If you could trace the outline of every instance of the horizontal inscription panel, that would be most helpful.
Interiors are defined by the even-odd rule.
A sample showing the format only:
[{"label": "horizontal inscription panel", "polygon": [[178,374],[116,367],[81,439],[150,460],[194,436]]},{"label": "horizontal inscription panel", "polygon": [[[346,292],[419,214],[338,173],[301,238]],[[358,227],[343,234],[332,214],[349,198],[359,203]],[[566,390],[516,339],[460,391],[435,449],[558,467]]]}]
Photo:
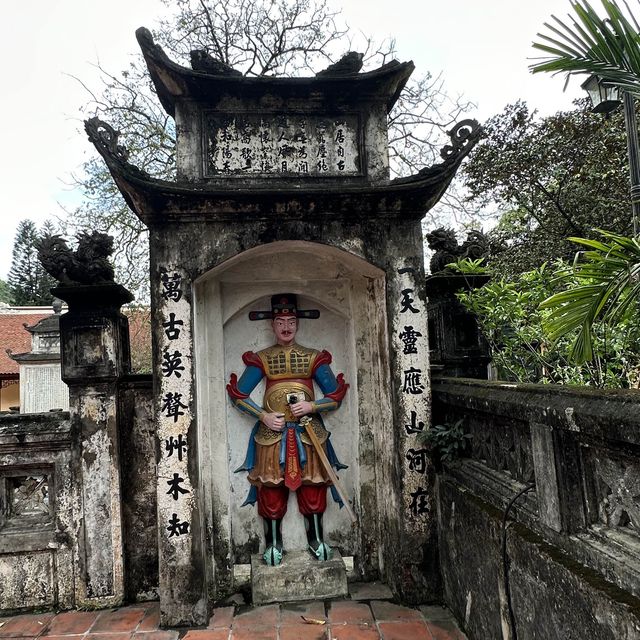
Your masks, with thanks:
[{"label": "horizontal inscription panel", "polygon": [[361,174],[361,164],[359,138],[359,119],[357,115],[341,115],[333,117],[323,117],[300,115],[281,115],[237,114],[233,115],[205,114],[206,173],[207,177],[236,176],[275,177],[315,177],[356,176]]}]

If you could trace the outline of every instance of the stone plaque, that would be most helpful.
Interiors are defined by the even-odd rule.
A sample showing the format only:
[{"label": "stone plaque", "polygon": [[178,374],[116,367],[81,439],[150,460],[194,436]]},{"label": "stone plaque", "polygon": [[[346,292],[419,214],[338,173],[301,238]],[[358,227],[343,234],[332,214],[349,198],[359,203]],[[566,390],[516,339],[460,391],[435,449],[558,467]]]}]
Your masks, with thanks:
[{"label": "stone plaque", "polygon": [[206,161],[206,175],[210,177],[221,176],[288,177],[356,176],[361,174],[361,163],[359,139],[359,120],[357,115],[341,115],[333,117],[322,117],[303,115],[277,115],[241,114],[231,115],[207,114],[205,127]]}]

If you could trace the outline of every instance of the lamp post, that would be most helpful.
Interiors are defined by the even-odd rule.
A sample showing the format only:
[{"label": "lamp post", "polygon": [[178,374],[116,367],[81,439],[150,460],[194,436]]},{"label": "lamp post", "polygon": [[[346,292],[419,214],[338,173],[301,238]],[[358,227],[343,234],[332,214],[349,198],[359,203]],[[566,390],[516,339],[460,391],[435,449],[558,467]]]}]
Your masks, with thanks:
[{"label": "lamp post", "polygon": [[627,91],[620,91],[618,87],[605,83],[595,75],[591,75],[581,86],[586,90],[592,101],[594,113],[608,114],[615,110],[620,104],[620,96],[622,92],[622,101],[624,109],[625,123],[630,174],[633,229],[634,236],[638,236],[638,220],[640,216],[640,147],[638,139],[637,123],[635,113],[633,96]]}]

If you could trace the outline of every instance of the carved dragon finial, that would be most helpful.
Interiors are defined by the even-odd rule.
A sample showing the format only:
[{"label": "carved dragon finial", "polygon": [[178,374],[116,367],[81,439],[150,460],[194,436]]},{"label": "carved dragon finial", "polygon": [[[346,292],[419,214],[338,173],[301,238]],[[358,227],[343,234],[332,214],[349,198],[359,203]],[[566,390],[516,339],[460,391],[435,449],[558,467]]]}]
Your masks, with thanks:
[{"label": "carved dragon finial", "polygon": [[59,235],[45,235],[37,245],[38,257],[45,270],[62,284],[68,286],[98,284],[114,284],[114,269],[108,258],[114,252],[113,237],[101,232],[95,231],[90,234],[82,232],[78,236],[78,245],[75,251],[69,248],[65,240]]},{"label": "carved dragon finial", "polygon": [[190,58],[192,70],[216,75],[236,77],[242,77],[242,73],[231,66],[213,56],[203,49],[190,50]]},{"label": "carved dragon finial", "polygon": [[426,235],[428,247],[433,253],[430,262],[430,270],[431,274],[441,273],[450,271],[447,265],[461,258],[467,258],[475,260],[481,258],[486,258],[489,252],[489,242],[486,236],[482,231],[472,230],[468,232],[466,240],[460,246],[457,240],[455,231],[451,228],[440,227]]}]

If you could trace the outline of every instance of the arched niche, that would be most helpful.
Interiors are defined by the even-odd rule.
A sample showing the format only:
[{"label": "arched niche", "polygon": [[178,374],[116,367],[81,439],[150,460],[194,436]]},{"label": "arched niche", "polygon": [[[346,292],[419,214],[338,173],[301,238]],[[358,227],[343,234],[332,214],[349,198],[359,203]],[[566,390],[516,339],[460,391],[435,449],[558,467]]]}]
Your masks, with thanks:
[{"label": "arched niche", "polygon": [[[233,473],[244,458],[253,420],[235,409],[227,399],[225,387],[231,373],[243,371],[242,353],[248,350],[257,351],[274,343],[269,321],[249,321],[249,310],[270,309],[270,295],[281,292],[297,293],[300,308],[320,309],[319,320],[301,320],[297,340],[300,344],[332,352],[334,373],[343,372],[351,387],[340,409],[325,417],[339,459],[350,467],[340,477],[359,517],[356,525],[352,527],[347,514],[330,499],[325,519],[325,537],[346,555],[354,555],[356,569],[363,576],[377,575],[379,562],[377,521],[376,448],[386,446],[391,418],[389,394],[384,272],[358,257],[327,245],[299,241],[270,243],[244,252],[211,269],[194,283],[195,328],[194,341],[201,491],[207,535],[206,545],[214,561],[215,582],[218,587],[229,582],[233,564],[248,563],[250,555],[264,548],[262,525],[255,506],[241,507],[249,488],[245,472]],[[287,550],[306,548],[303,520],[298,513],[295,496],[291,494],[282,532]],[[263,390],[262,384],[252,395],[260,403]]]}]

